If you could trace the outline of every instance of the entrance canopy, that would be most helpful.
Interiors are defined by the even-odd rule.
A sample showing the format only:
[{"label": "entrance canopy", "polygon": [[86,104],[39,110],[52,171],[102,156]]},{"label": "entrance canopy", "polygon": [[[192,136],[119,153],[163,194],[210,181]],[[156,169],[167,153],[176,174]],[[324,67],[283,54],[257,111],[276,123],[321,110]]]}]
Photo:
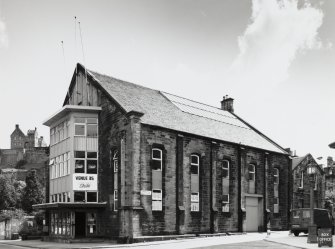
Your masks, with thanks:
[{"label": "entrance canopy", "polygon": [[93,203],[81,203],[75,202],[77,203],[71,202],[66,202],[62,203],[46,203],[34,205],[33,206],[34,209],[41,210],[55,209],[62,208],[72,209],[85,208],[100,208],[102,209],[106,207],[107,206],[107,202]]}]

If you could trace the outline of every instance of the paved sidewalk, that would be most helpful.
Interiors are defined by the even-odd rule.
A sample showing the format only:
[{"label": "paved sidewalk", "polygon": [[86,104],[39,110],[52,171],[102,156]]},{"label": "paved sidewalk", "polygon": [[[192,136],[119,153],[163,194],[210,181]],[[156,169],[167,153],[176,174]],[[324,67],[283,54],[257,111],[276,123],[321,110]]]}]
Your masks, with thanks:
[{"label": "paved sidewalk", "polygon": [[[301,235],[297,237],[296,238],[293,234],[288,236],[287,236],[284,238],[277,238],[269,236],[270,237],[265,238],[265,241],[268,241],[277,243],[285,245],[293,246],[298,248],[313,249],[319,248],[317,243],[311,244],[307,243],[307,235]],[[333,242],[335,238],[335,236],[334,235],[333,238]]]},{"label": "paved sidewalk", "polygon": [[131,244],[112,244],[107,242],[93,243],[76,243],[68,244],[64,243],[46,242],[38,240],[24,240],[26,241],[17,240],[13,241],[9,240],[4,240],[0,241],[0,248],[2,248],[1,245],[14,245],[27,248],[50,249],[72,248],[75,249],[86,249],[127,248],[138,248],[142,249],[146,248],[153,249],[159,248],[162,249],[167,248],[180,249],[189,248],[206,247],[218,245],[237,243],[256,241],[267,239],[271,239],[275,240],[284,241],[288,236],[288,231],[282,231],[278,232],[272,232],[270,236],[265,233],[249,233],[245,234],[237,235],[214,237],[209,237],[182,239],[162,241],[151,242],[147,242]]}]

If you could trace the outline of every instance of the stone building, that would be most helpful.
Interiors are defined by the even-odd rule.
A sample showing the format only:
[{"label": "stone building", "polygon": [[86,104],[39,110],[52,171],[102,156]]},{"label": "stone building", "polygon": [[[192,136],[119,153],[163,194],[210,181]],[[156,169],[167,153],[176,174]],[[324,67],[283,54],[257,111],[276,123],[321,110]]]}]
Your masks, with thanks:
[{"label": "stone building", "polygon": [[50,239],[67,239],[102,236],[111,237],[133,241],[142,236],[174,234],[190,234],[253,231],[265,231],[269,221],[273,230],[288,229],[290,200],[289,195],[290,187],[291,163],[288,153],[281,147],[234,113],[233,99],[226,97],[221,101],[221,109],[167,93],[123,81],[85,69],[82,65],[78,64],[72,79],[63,107],[54,115],[46,120],[44,124],[50,127],[50,202],[34,206],[46,210]]},{"label": "stone building", "polygon": [[43,137],[44,136],[38,137],[37,128],[33,130],[28,130],[26,135],[23,133],[18,124],[16,123],[14,131],[10,134],[10,139],[11,149],[0,149],[0,169],[8,168],[12,168],[16,167],[17,163],[20,161],[26,161],[26,163],[36,164],[43,162],[48,159],[48,155],[46,152],[48,149]]},{"label": "stone building", "polygon": [[[310,153],[302,157],[294,157],[292,160],[292,167],[293,189],[293,193],[292,208],[310,208],[310,190],[312,186],[314,190],[314,208],[324,208],[325,182],[325,173],[320,165],[316,161]],[[314,183],[310,181],[310,178],[307,173],[307,167],[313,164],[316,168],[316,173],[314,177]]]}]

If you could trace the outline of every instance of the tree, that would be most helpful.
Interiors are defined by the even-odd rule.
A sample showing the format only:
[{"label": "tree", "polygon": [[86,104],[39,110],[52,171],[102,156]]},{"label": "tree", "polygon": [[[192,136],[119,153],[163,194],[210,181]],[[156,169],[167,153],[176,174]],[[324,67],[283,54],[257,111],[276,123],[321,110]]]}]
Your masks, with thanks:
[{"label": "tree", "polygon": [[22,208],[29,213],[31,213],[33,209],[32,210],[32,205],[42,203],[44,196],[41,185],[40,184],[37,178],[36,173],[35,171],[30,171],[27,176],[26,179],[26,186],[23,190],[22,199]]},{"label": "tree", "polygon": [[0,175],[0,197],[1,195],[0,202],[0,210],[5,210],[14,208],[16,204],[15,189],[12,183],[12,179],[5,175]]}]

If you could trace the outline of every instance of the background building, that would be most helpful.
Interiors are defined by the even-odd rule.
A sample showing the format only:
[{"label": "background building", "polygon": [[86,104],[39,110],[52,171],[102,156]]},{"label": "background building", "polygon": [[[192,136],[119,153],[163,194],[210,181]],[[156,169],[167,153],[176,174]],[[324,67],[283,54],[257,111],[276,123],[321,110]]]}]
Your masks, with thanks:
[{"label": "background building", "polygon": [[141,236],[169,234],[210,233],[241,231],[265,231],[269,223],[274,230],[288,229],[290,200],[289,195],[290,188],[291,162],[288,154],[284,149],[236,115],[233,106],[233,99],[226,97],[221,101],[221,109],[170,94],[147,88],[90,71],[78,64],[65,99],[63,108],[45,122],[50,128],[50,203],[34,206],[39,209],[45,209],[49,213],[50,238],[58,238],[69,239],[86,236],[103,236],[131,240]]},{"label": "background building", "polygon": [[[325,196],[325,174],[322,168],[316,161],[310,153],[302,157],[294,157],[292,160],[292,167],[293,189],[293,195],[292,208],[306,208],[310,207],[310,188],[313,187],[314,191],[314,208],[324,208]],[[312,187],[311,184],[312,184],[307,173],[307,168],[309,165],[313,165],[316,167],[315,182]]]}]

